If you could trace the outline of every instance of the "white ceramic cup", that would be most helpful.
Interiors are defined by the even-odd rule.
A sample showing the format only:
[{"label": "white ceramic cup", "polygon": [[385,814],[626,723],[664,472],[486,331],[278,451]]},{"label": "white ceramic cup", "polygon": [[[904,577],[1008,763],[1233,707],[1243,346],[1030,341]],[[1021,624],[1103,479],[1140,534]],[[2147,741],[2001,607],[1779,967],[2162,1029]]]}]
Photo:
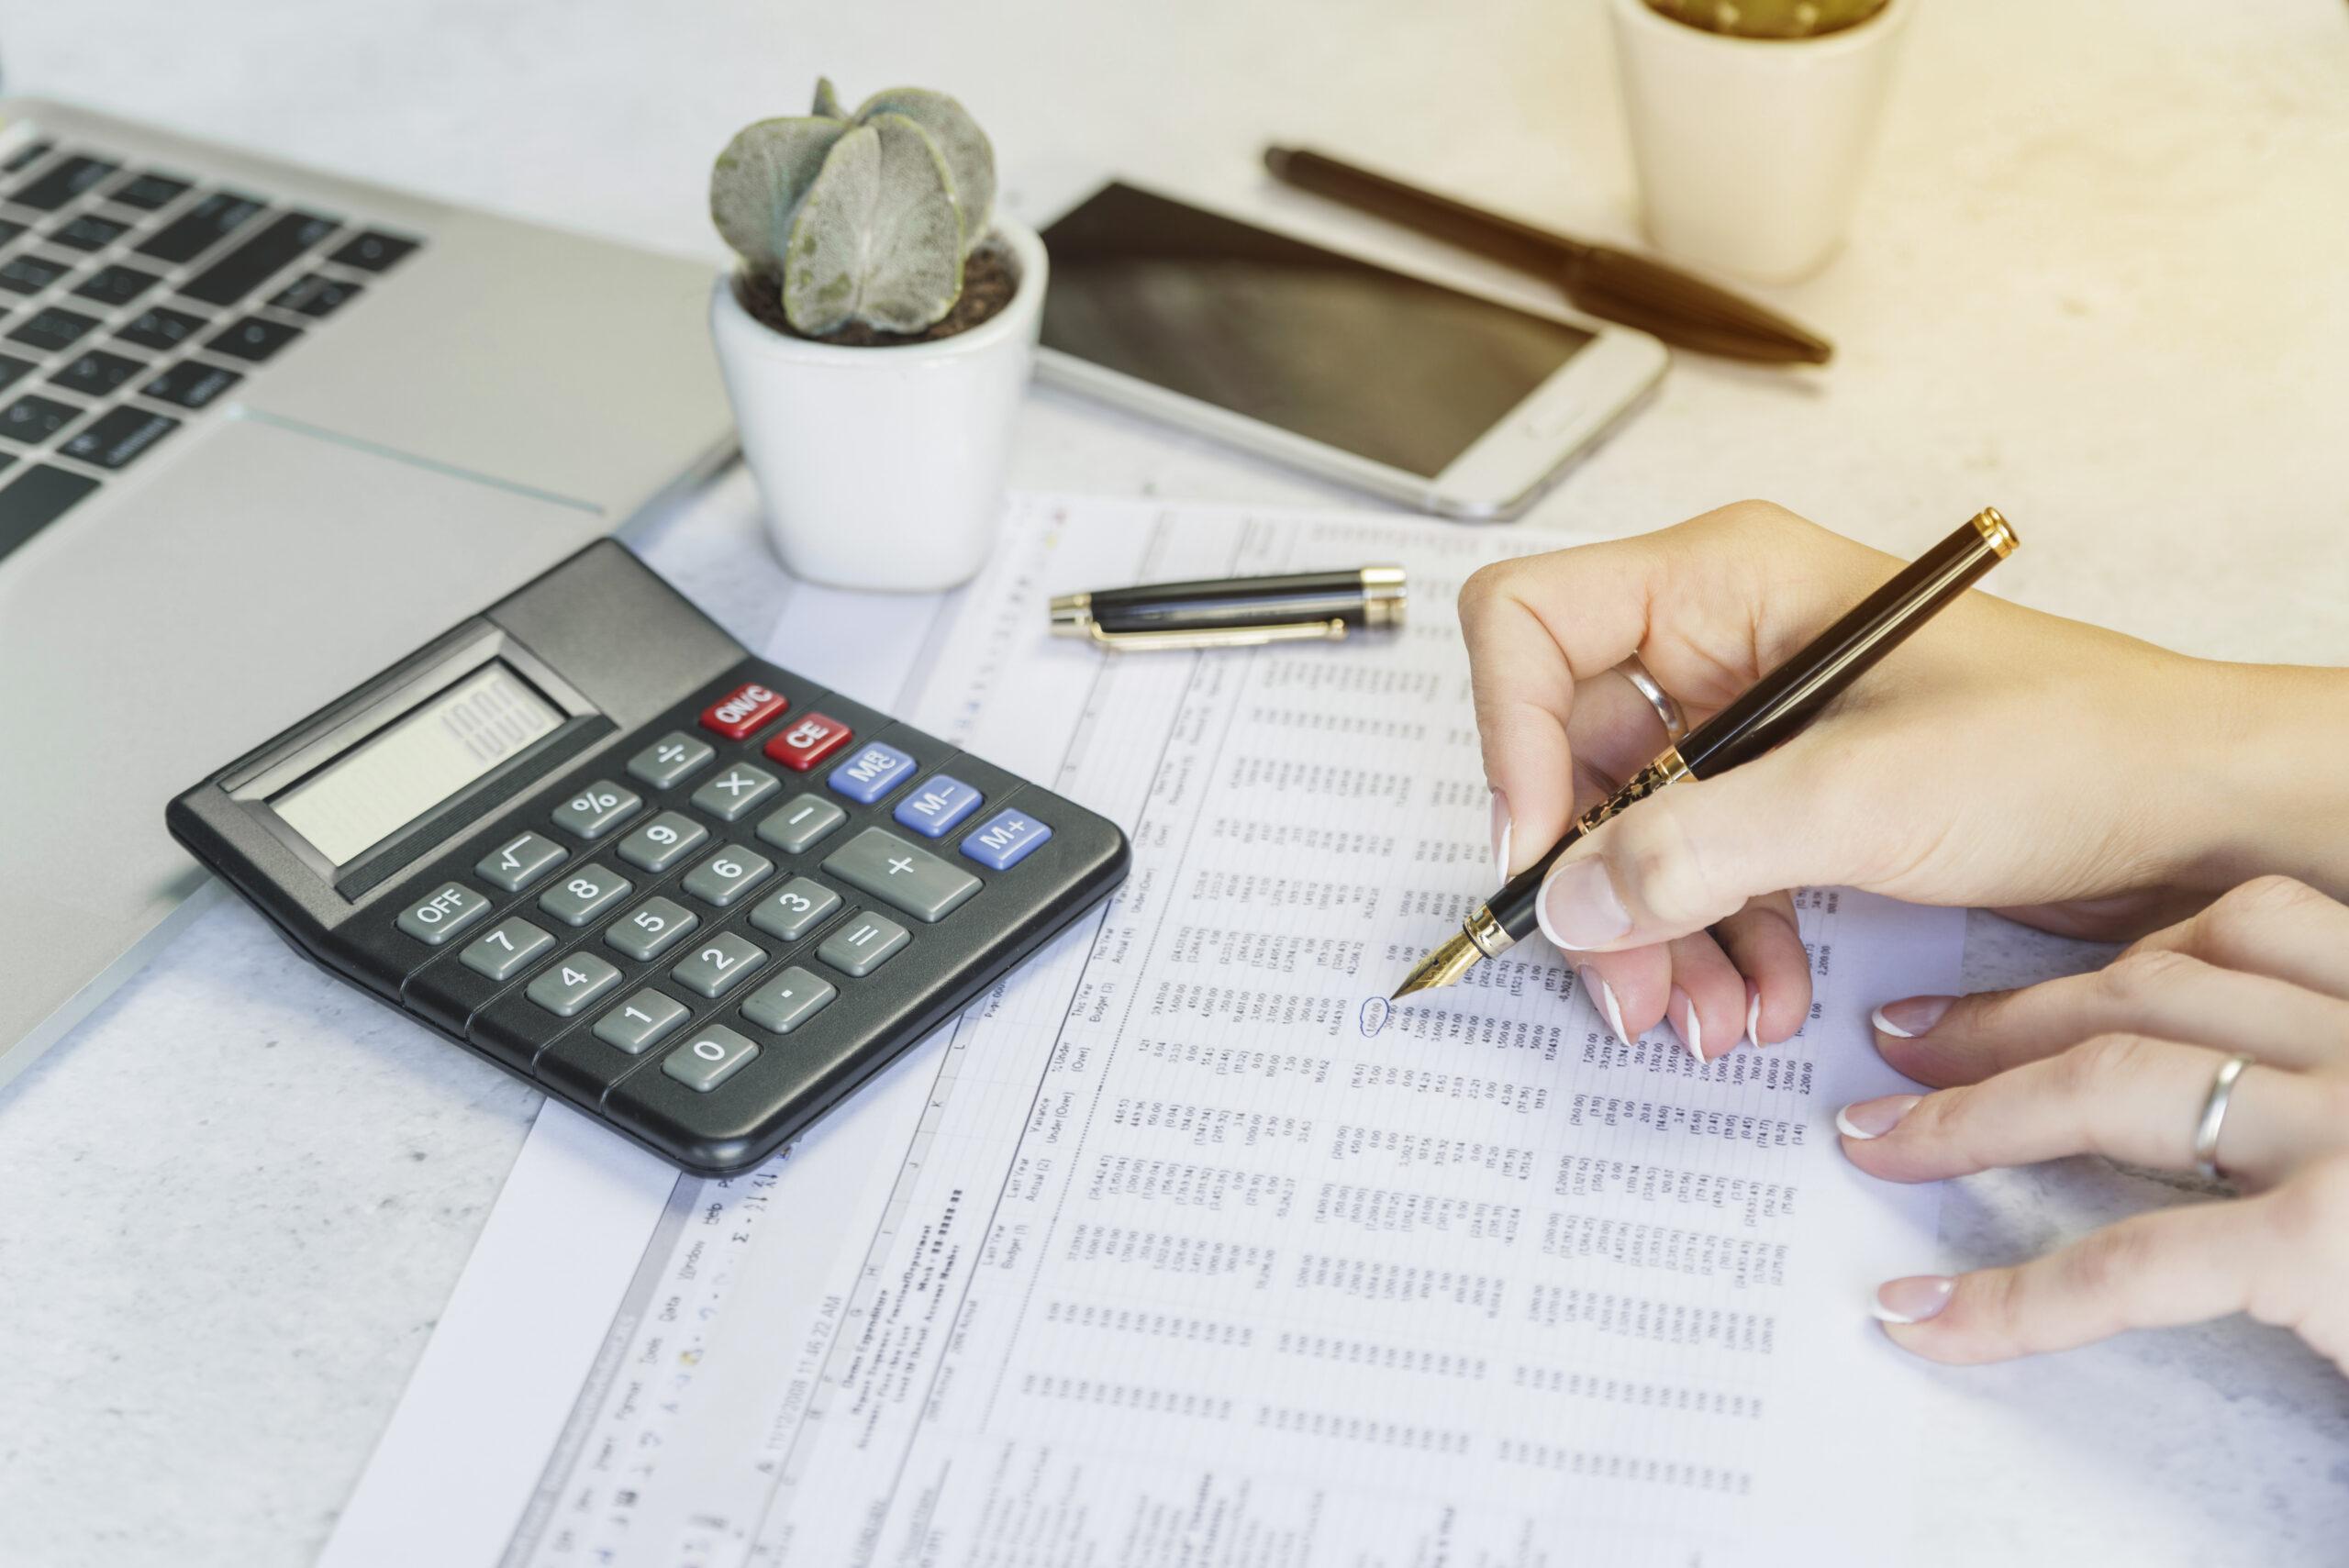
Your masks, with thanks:
[{"label": "white ceramic cup", "polygon": [[1698,264],[1771,282],[1792,282],[1824,265],[1846,232],[1876,133],[1897,52],[1918,0],[1894,0],[1860,25],[1811,39],[1749,39],[1709,32],[1658,14],[1640,0],[1609,0],[1624,101],[1648,233],[1658,248]]},{"label": "white ceramic cup", "polygon": [[975,574],[999,537],[1012,432],[1032,366],[1049,269],[1045,249],[1032,229],[999,218],[990,239],[1009,253],[1019,278],[1013,299],[978,328],[930,342],[881,347],[835,346],[786,336],[759,322],[740,304],[731,273],[720,274],[711,293],[711,324],[718,361],[736,415],[742,450],[761,493],[771,537],[785,566],[798,577],[841,587],[930,592],[957,585]]}]

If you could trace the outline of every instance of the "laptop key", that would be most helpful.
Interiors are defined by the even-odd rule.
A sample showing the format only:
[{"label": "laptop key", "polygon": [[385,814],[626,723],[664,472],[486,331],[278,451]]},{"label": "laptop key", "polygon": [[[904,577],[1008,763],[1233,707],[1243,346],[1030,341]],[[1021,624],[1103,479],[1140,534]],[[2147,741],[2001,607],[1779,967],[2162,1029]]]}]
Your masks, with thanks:
[{"label": "laptop key", "polygon": [[127,304],[161,282],[161,275],[121,264],[111,264],[99,269],[80,282],[72,292],[75,296],[92,299],[110,306]]},{"label": "laptop key", "polygon": [[420,242],[373,229],[362,232],[331,254],[329,259],[335,262],[375,272],[385,272],[417,249]]},{"label": "laptop key", "polygon": [[229,192],[213,192],[137,248],[137,253],[175,263],[192,261],[262,212],[265,206],[259,200]]},{"label": "laptop key", "polygon": [[282,290],[266,302],[273,308],[323,318],[363,292],[363,285],[333,278],[318,273],[309,273]]},{"label": "laptop key", "polygon": [[97,480],[45,464],[34,464],[0,485],[0,560],[6,556],[98,486]]},{"label": "laptop key", "polygon": [[208,324],[207,318],[161,306],[154,306],[148,309],[116,334],[123,340],[150,350],[167,350],[176,348]]},{"label": "laptop key", "polygon": [[69,348],[99,324],[97,318],[53,306],[43,307],[7,335],[12,339],[50,351],[58,351]]},{"label": "laptop key", "polygon": [[144,368],[141,362],[100,350],[90,350],[81,354],[50,378],[52,384],[92,397],[106,396]]},{"label": "laptop key", "polygon": [[71,264],[33,254],[20,254],[0,263],[0,287],[20,295],[36,294],[45,289],[71,270]]},{"label": "laptop key", "polygon": [[127,406],[109,409],[60,447],[60,454],[111,470],[120,469],[179,427],[180,421],[165,415]]},{"label": "laptop key", "polygon": [[239,372],[191,361],[172,366],[141,389],[143,395],[191,409],[201,409],[243,379]]},{"label": "laptop key", "polygon": [[106,194],[106,199],[119,205],[145,211],[155,211],[168,206],[192,187],[190,181],[149,171],[136,174]]},{"label": "laptop key", "polygon": [[5,163],[0,163],[0,172],[13,173],[20,171],[45,157],[54,150],[54,143],[48,140],[39,140],[28,145],[8,157]]},{"label": "laptop key", "polygon": [[180,294],[210,305],[224,306],[236,302],[337,230],[338,220],[294,211],[279,217],[177,290]]},{"label": "laptop key", "polygon": [[55,211],[117,171],[118,164],[84,155],[73,155],[57,161],[12,192],[7,198],[20,205],[43,211]]},{"label": "laptop key", "polygon": [[4,392],[36,368],[36,362],[9,355],[0,354],[0,392]]},{"label": "laptop key", "polygon": [[50,243],[83,251],[93,251],[104,249],[130,229],[128,224],[85,212],[53,230],[46,237]]},{"label": "laptop key", "polygon": [[264,361],[303,335],[303,329],[250,316],[210,339],[205,346],[207,350],[255,362]]},{"label": "laptop key", "polygon": [[39,445],[81,417],[83,408],[35,395],[26,395],[0,411],[0,436],[28,444]]}]

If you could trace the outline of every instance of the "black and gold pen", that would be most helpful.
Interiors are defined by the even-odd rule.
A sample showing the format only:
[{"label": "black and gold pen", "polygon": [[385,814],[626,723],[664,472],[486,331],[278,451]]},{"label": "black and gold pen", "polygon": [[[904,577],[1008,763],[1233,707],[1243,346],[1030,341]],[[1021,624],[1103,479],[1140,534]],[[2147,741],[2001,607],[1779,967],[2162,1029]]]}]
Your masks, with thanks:
[{"label": "black and gold pen", "polygon": [[1165,583],[1058,595],[1050,600],[1052,630],[1055,635],[1084,637],[1107,649],[1132,651],[1246,646],[1297,640],[1341,640],[1355,630],[1398,628],[1403,622],[1408,595],[1404,570],[1398,566],[1376,565],[1311,573]]},{"label": "black and gold pen", "polygon": [[1393,995],[1393,1000],[1454,983],[1478,962],[1499,955],[1536,929],[1539,893],[1547,872],[1572,845],[1633,804],[1683,779],[1712,777],[1760,756],[1802,731],[1831,699],[2013,551],[2019,542],[2013,528],[1997,510],[1987,507],[1721,710],[1667,748],[1615,792],[1576,818],[1555,846],[1468,915],[1456,933],[1420,961]]}]

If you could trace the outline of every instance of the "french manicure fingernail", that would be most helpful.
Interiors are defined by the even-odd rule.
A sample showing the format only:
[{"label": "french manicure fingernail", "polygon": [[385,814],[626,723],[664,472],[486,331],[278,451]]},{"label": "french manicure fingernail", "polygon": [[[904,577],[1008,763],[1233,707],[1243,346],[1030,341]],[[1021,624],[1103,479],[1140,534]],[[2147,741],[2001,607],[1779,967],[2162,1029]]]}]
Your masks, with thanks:
[{"label": "french manicure fingernail", "polygon": [[1592,969],[1586,966],[1575,970],[1587,995],[1598,997],[1607,1021],[1618,1040],[1629,1043],[1630,1037],[1624,1028],[1619,1003],[1610,986]]},{"label": "french manicure fingernail", "polygon": [[1875,1140],[1892,1130],[1924,1096],[1914,1095],[1900,1095],[1858,1102],[1845,1106],[1837,1113],[1835,1119],[1838,1129],[1845,1136],[1861,1140]]},{"label": "french manicure fingernail", "polygon": [[1746,1032],[1749,1042],[1757,1047],[1763,1045],[1759,1034],[1759,1014],[1761,1004],[1761,993],[1757,984],[1748,980],[1747,986],[1749,1004],[1746,1015]]},{"label": "french manicure fingernail", "polygon": [[1490,831],[1497,881],[1506,881],[1509,874],[1510,856],[1513,825],[1505,795],[1495,787],[1490,792]]},{"label": "french manicure fingernail", "polygon": [[1550,873],[1537,900],[1538,920],[1543,934],[1556,946],[1572,951],[1595,948],[1626,935],[1631,927],[1631,917],[1614,891],[1603,862],[1594,857],[1561,863]]},{"label": "french manicure fingernail", "polygon": [[1912,1039],[1928,1032],[1948,1011],[1957,998],[1947,995],[1921,995],[1889,1002],[1875,1009],[1871,1020],[1874,1027],[1881,1032],[1901,1039]]},{"label": "french manicure fingernail", "polygon": [[1706,1061],[1703,1046],[1701,1022],[1695,1011],[1692,999],[1685,990],[1676,986],[1671,992],[1667,1008],[1667,1018],[1681,1037],[1689,1053],[1700,1063]]},{"label": "french manicure fingernail", "polygon": [[1878,1288],[1869,1309],[1873,1318],[1889,1324],[1912,1324],[1931,1319],[1943,1311],[1951,1300],[1956,1282],[1952,1276],[1905,1276],[1886,1283]]}]

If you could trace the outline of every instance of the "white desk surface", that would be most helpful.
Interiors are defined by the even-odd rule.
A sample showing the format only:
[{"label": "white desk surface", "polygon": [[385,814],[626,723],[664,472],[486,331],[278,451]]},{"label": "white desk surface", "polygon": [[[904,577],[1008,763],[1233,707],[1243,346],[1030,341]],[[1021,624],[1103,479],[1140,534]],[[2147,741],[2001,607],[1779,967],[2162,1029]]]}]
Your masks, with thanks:
[{"label": "white desk surface", "polygon": [[[2033,542],[1997,582],[2002,594],[2212,656],[2349,662],[2349,18],[2336,0],[1964,0],[1920,16],[1853,243],[1820,277],[1776,296],[1839,341],[1831,372],[1794,376],[1684,359],[1655,402],[1544,503],[1530,526],[1631,533],[1752,494],[1898,549],[1995,501]],[[903,80],[959,92],[996,138],[1009,206],[1032,218],[1110,170],[1373,244],[1369,226],[1266,188],[1252,159],[1269,137],[1317,144],[1428,178],[1583,234],[1631,238],[1634,200],[1603,17],[1593,0],[1201,0],[1160,6],[1009,0],[983,5],[509,0],[506,3],[83,0],[11,7],[1,44],[10,89],[78,99],[384,181],[716,259],[702,209],[707,162],[740,122],[800,108],[819,69],[851,97]],[[422,1349],[536,1108],[536,1095],[298,962],[244,910],[223,901],[0,1099],[0,1554],[10,1564],[300,1564],[314,1556]],[[1935,1411],[1915,1451],[1929,1475],[1911,1540],[1885,1542],[1885,1560],[1928,1562],[2338,1563],[2349,1537],[2349,1386],[2287,1336],[2235,1320],[2003,1368],[1935,1373]],[[1016,482],[1093,492],[1351,503],[1349,495],[1063,396],[1037,394],[1024,417]],[[2009,1259],[2173,1195],[2152,1182],[2081,1160],[1954,1185],[1943,1230],[1960,1262]],[[1975,917],[1970,980],[1999,985],[2085,966],[2100,954]],[[668,528],[704,532],[683,554],[754,553],[751,493],[738,473]]]}]

